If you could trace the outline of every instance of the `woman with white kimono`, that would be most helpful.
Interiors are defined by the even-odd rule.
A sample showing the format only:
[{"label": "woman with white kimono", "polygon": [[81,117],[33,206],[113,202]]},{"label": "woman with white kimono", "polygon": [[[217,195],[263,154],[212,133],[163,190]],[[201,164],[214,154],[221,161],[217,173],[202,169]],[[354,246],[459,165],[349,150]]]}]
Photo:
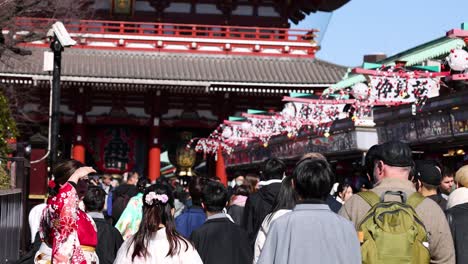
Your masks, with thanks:
[{"label": "woman with white kimono", "polygon": [[197,252],[190,242],[181,236],[176,230],[173,216],[174,214],[174,198],[169,187],[161,184],[156,184],[147,188],[143,197],[143,215],[139,229],[135,234],[125,241],[119,250],[114,263],[122,264],[139,263],[154,263],[177,264],[202,264],[202,260]]}]

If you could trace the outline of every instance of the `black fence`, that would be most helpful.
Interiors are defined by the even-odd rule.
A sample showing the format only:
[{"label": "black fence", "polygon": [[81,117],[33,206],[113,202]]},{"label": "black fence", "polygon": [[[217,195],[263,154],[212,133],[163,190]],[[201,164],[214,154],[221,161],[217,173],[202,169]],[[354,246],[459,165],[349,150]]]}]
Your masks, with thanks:
[{"label": "black fence", "polygon": [[25,158],[25,144],[21,143],[17,143],[15,147],[14,157],[0,157],[0,161],[8,163],[11,170],[7,172],[14,176],[12,180],[13,186],[8,189],[0,190],[0,263],[12,263],[18,260],[22,253],[26,251],[29,240],[28,228],[27,209],[27,203],[29,192],[29,160]]},{"label": "black fence", "polygon": [[11,189],[9,190],[0,190],[0,263],[11,263],[19,259],[20,254],[22,233],[23,220],[23,216],[22,193],[21,189]]}]

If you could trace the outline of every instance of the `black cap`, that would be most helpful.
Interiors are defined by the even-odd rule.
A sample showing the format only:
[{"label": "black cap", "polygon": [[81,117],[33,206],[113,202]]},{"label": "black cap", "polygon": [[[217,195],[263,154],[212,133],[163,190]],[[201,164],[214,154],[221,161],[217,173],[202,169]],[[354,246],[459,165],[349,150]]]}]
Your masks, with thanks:
[{"label": "black cap", "polygon": [[430,160],[419,160],[415,162],[415,171],[417,179],[424,183],[436,186],[439,185],[442,178],[442,175],[440,167],[438,167],[437,162]]},{"label": "black cap", "polygon": [[386,164],[390,166],[399,167],[412,167],[414,164],[412,157],[412,152],[410,148],[407,144],[400,141],[390,141],[380,145],[377,152],[376,159],[381,160]]}]

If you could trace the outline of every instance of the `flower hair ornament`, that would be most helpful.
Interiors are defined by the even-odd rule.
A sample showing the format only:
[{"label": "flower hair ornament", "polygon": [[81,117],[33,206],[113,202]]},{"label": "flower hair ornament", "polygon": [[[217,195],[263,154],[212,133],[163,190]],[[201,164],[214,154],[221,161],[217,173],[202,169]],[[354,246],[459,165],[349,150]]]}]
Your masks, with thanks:
[{"label": "flower hair ornament", "polygon": [[50,181],[49,179],[48,186],[49,188],[54,189],[56,186],[56,184],[54,180],[52,178]]},{"label": "flower hair ornament", "polygon": [[150,192],[146,195],[145,199],[145,203],[148,205],[153,205],[154,203],[154,201],[159,201],[163,204],[165,204],[167,203],[169,199],[167,195],[165,194],[157,194],[154,192]]}]

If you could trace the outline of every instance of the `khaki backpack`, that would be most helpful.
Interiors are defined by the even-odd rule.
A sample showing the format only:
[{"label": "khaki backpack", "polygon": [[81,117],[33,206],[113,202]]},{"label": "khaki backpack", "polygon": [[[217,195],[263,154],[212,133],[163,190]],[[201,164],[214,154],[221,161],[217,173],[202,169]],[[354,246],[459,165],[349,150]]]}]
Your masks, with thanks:
[{"label": "khaki backpack", "polygon": [[[427,233],[424,225],[414,209],[425,199],[422,195],[417,192],[413,193],[407,200],[406,193],[399,191],[397,192],[387,191],[380,197],[372,191],[358,193],[371,207],[359,225],[359,237],[361,241],[362,264],[419,264],[430,263],[430,257],[427,240]],[[385,195],[397,195],[401,197],[402,202],[390,201],[384,201]]]}]

